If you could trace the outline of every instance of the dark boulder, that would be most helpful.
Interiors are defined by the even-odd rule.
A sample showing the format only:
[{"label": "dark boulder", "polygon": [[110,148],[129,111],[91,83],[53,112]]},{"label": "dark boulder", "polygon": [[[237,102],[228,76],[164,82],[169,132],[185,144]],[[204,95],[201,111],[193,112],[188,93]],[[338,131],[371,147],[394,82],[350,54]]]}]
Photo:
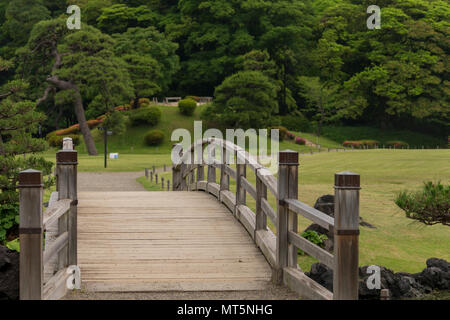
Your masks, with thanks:
[{"label": "dark boulder", "polygon": [[422,285],[433,289],[444,290],[450,290],[450,263],[442,259],[435,258],[431,258],[426,261],[427,267],[423,271],[414,275],[414,279]]},{"label": "dark boulder", "polygon": [[311,267],[311,268],[310,272],[306,272],[305,274],[312,279],[330,291],[333,291],[333,270],[324,264],[320,263],[314,263]]},{"label": "dark boulder", "polygon": [[19,297],[19,253],[14,251],[9,250],[8,247],[0,246],[0,300],[17,300]]}]

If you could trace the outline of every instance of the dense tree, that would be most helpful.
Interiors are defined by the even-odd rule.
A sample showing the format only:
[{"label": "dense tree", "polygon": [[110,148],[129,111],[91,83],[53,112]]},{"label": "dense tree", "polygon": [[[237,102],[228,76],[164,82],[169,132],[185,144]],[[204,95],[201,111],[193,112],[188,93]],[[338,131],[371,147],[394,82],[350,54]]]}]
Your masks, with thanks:
[{"label": "dense tree", "polygon": [[241,71],[225,79],[223,83],[215,89],[215,99],[212,107],[204,116],[223,125],[227,128],[241,128],[245,129],[252,128],[265,128],[272,124],[273,120],[273,116],[278,110],[278,104],[276,100],[276,94],[279,89],[266,75],[260,71]]},{"label": "dense tree", "polygon": [[450,102],[449,61],[448,57],[450,32],[450,7],[447,2],[438,0],[428,1],[406,1],[388,0],[383,2],[381,29],[368,31],[365,25],[366,16],[363,11],[368,5],[368,1],[353,1],[354,4],[341,4],[327,10],[320,25],[321,33],[316,54],[324,79],[334,81],[341,86],[340,91],[339,115],[344,118],[369,119],[385,126],[394,119],[405,117],[425,119],[448,124],[449,120]]},{"label": "dense tree", "polygon": [[179,59],[176,53],[178,46],[177,44],[169,40],[161,33],[152,26],[147,28],[130,28],[124,33],[114,35],[115,42],[115,53],[124,59],[127,64],[129,72],[134,83],[135,99],[136,108],[138,97],[151,97],[156,94],[167,91],[174,75],[179,69]]},{"label": "dense tree", "polygon": [[93,100],[98,94],[108,100],[108,105],[117,105],[125,98],[129,99],[132,95],[132,84],[124,62],[115,56],[113,50],[113,39],[90,26],[83,25],[81,30],[72,32],[67,29],[64,18],[39,22],[33,29],[27,45],[21,52],[22,66],[22,71],[30,76],[44,92],[43,96],[36,101],[38,105],[47,99],[52,91],[69,91],[73,99],[74,111],[87,148],[90,155],[98,154],[86,121],[83,100]]}]

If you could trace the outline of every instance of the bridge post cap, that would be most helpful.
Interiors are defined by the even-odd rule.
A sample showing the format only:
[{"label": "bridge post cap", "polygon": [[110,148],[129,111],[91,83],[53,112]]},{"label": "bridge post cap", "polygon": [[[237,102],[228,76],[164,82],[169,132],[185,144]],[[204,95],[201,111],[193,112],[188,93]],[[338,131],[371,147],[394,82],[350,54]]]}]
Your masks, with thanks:
[{"label": "bridge post cap", "polygon": [[42,179],[42,172],[37,170],[31,169],[26,169],[28,170],[24,170],[19,173],[19,182],[18,187],[20,188],[41,187],[43,186]]},{"label": "bridge post cap", "polygon": [[360,188],[360,176],[359,174],[348,171],[343,171],[345,172],[336,173],[335,176],[335,186],[337,187],[356,188]]},{"label": "bridge post cap", "polygon": [[291,150],[287,149],[289,150],[284,150],[279,152],[279,164],[282,165],[298,165],[298,152]]},{"label": "bridge post cap", "polygon": [[78,155],[77,150],[61,150],[57,152],[56,157],[57,164],[69,165],[78,164]]}]

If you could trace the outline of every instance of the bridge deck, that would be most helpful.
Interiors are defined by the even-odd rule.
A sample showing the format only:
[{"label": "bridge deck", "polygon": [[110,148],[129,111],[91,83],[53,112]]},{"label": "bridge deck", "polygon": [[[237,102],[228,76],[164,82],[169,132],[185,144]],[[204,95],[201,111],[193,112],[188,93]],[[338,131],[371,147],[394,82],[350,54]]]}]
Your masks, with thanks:
[{"label": "bridge deck", "polygon": [[267,262],[246,231],[227,209],[214,198],[204,192],[79,192],[78,219],[78,263],[82,271],[83,286],[89,291],[189,291],[260,290],[265,288],[271,277],[271,270]]}]

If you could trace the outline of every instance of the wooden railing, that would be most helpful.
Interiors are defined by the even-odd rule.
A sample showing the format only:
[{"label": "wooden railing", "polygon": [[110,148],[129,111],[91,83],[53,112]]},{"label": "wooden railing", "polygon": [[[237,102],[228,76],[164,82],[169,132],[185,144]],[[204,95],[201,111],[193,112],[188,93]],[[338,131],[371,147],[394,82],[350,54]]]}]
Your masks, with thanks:
[{"label": "wooden railing", "polygon": [[[185,152],[180,144],[173,145],[172,160],[176,154],[180,156],[180,161],[173,164],[173,191],[204,191],[213,195],[227,207],[246,229],[266,258],[273,270],[273,282],[284,283],[303,297],[314,299],[358,299],[358,249],[359,227],[359,201],[360,175],[349,172],[335,173],[335,209],[334,218],[319,211],[298,200],[298,153],[290,150],[280,152],[277,179],[266,168],[261,165],[245,150],[227,141],[214,138],[208,138],[196,142]],[[323,287],[303,273],[297,263],[299,248],[334,270],[333,293]],[[334,232],[334,255],[298,235],[297,218],[298,214]],[[246,197],[247,193],[256,200],[256,213],[247,206]],[[247,177],[247,168],[252,170],[256,179],[256,186],[252,185]],[[276,211],[269,203],[267,194],[269,190],[276,198]],[[230,177],[236,181],[236,193],[231,192],[229,186]],[[267,225],[268,217],[276,230],[275,235]],[[216,148],[220,151],[220,159],[229,159],[225,162],[216,159]],[[220,169],[220,183],[216,182],[216,169]],[[206,146],[210,156],[205,162],[204,151]],[[231,162],[237,164],[235,169],[228,164]],[[207,165],[207,179],[203,176]],[[229,161],[232,157],[237,161]]]},{"label": "wooden railing", "polygon": [[[19,173],[20,204],[20,283],[19,287],[21,300],[59,299],[67,293],[67,281],[73,271],[68,271],[68,266],[77,266],[77,151],[73,150],[73,145],[70,138],[65,138],[63,149],[56,154],[56,161],[57,193],[53,193],[47,209],[43,214],[43,195],[42,172],[30,169]],[[44,266],[51,264],[56,259],[56,268],[50,278],[46,282],[44,278]],[[52,228],[58,232],[53,239],[47,231]],[[45,245],[44,249],[44,232],[46,232]]]}]

